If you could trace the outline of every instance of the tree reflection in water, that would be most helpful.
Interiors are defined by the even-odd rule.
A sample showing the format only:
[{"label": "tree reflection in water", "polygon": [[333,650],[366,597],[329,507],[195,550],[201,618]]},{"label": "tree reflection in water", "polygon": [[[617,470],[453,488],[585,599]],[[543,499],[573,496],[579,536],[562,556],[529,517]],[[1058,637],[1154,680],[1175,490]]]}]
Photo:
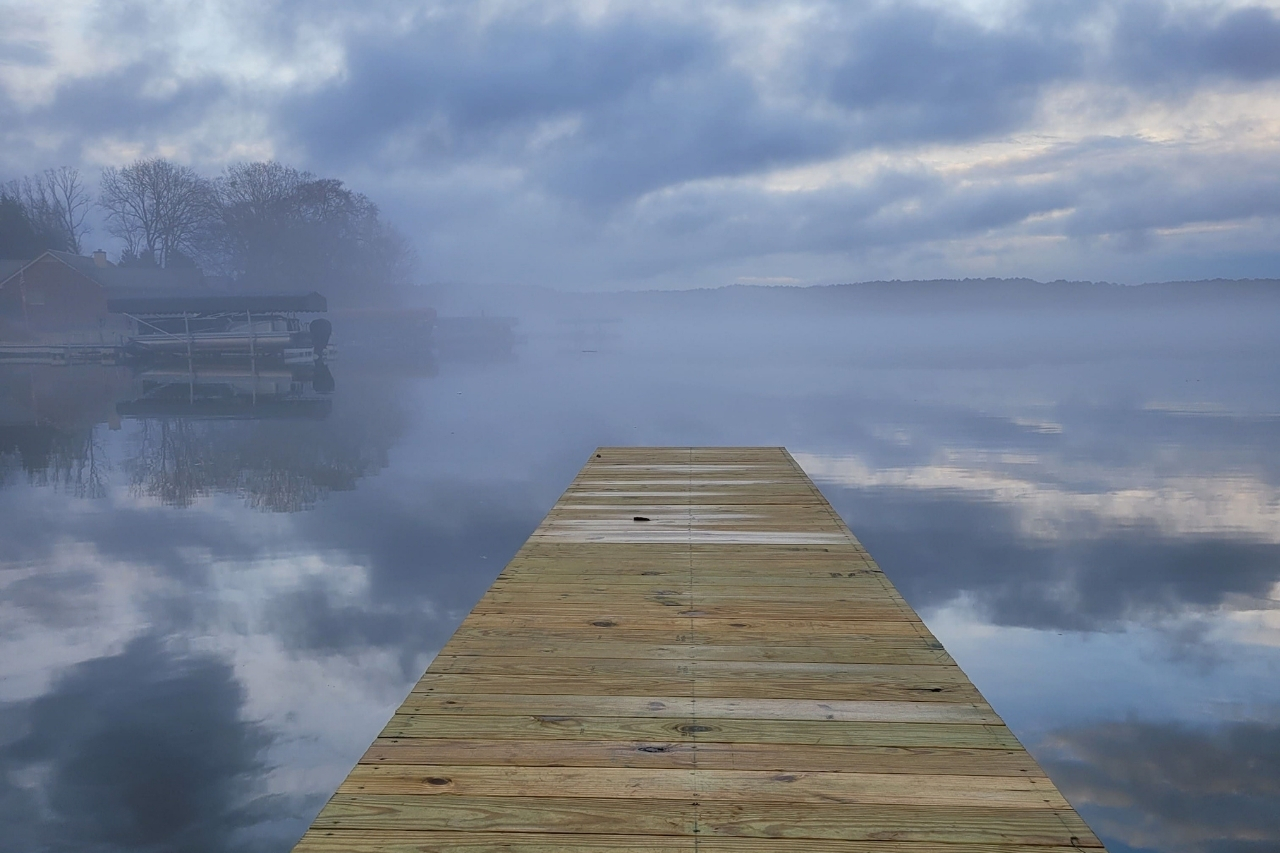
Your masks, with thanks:
[{"label": "tree reflection in water", "polygon": [[295,512],[312,508],[330,492],[352,490],[360,479],[388,466],[388,450],[402,430],[404,418],[392,403],[373,394],[356,392],[360,403],[345,407],[326,420],[200,420],[178,417],[151,418],[140,421],[132,437],[131,448],[123,466],[128,476],[131,495],[156,499],[167,506],[188,507],[201,498],[218,493],[239,495],[253,508],[271,512]]},{"label": "tree reflection in water", "polygon": [[213,467],[202,453],[206,446],[194,434],[196,425],[183,419],[165,419],[157,421],[142,421],[135,436],[138,451],[125,461],[124,466],[130,477],[131,494],[155,498],[168,506],[188,507],[199,497],[211,493]]},{"label": "tree reflection in water", "polygon": [[28,483],[35,486],[52,487],[81,498],[99,499],[105,497],[107,492],[106,474],[111,467],[95,428],[88,427],[68,432],[44,426],[29,426],[22,428],[0,428],[0,486],[24,472]]},{"label": "tree reflection in water", "polygon": [[[33,366],[0,370],[0,450],[0,486],[24,477],[30,485],[55,488],[80,498],[100,499],[108,496],[113,457],[124,474],[130,495],[183,509],[212,494],[239,494],[249,507],[270,512],[295,512],[312,508],[330,492],[352,490],[360,479],[388,466],[388,450],[403,431],[405,418],[392,390],[376,380],[349,383],[336,410],[329,407],[335,381],[325,365],[291,376],[288,369],[238,376],[235,367],[214,367],[219,379],[189,388],[185,381],[176,382],[164,371],[149,370],[135,376],[123,368]],[[107,427],[120,428],[122,413],[128,424],[124,447],[108,439]]]},{"label": "tree reflection in water", "polygon": [[107,473],[111,468],[99,428],[104,422],[113,420],[111,413],[116,399],[130,386],[128,369],[102,365],[5,365],[0,372],[0,485],[24,474],[29,484],[55,488],[81,498],[103,498],[107,492]]}]

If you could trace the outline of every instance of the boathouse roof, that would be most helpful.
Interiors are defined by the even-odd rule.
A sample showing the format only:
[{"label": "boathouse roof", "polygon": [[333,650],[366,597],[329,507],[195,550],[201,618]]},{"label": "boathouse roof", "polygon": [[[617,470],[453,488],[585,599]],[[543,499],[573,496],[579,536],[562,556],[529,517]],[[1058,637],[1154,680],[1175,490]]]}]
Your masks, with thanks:
[{"label": "boathouse roof", "polygon": [[128,293],[145,290],[189,292],[207,285],[204,275],[199,268],[160,268],[119,266],[106,260],[105,253],[98,253],[96,257],[88,257],[65,251],[49,250],[32,259],[0,260],[0,287],[19,274],[49,259],[57,262],[101,286],[108,293]]},{"label": "boathouse roof", "polygon": [[198,268],[155,268],[118,266],[107,261],[102,253],[93,258],[51,249],[32,260],[0,260],[0,288],[20,273],[47,259],[56,261],[100,286],[106,295],[107,312],[140,315],[169,315],[249,312],[254,313],[322,313],[327,311],[327,299],[317,292],[305,292],[262,294],[239,293],[210,287],[210,281]]}]

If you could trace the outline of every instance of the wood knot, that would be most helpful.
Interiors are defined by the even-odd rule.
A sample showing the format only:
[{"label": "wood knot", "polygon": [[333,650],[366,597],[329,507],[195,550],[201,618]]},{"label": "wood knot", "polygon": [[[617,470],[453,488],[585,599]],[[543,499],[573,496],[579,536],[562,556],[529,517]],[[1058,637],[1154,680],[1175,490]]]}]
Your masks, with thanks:
[{"label": "wood knot", "polygon": [[591,622],[592,625],[598,627],[614,627],[617,623],[613,621],[609,620],[598,620]]},{"label": "wood knot", "polygon": [[449,778],[441,777],[429,777],[425,780],[429,785],[438,786],[448,785],[452,783]]},{"label": "wood knot", "polygon": [[651,520],[649,517],[641,516],[638,515],[633,517],[633,522],[647,522]]}]

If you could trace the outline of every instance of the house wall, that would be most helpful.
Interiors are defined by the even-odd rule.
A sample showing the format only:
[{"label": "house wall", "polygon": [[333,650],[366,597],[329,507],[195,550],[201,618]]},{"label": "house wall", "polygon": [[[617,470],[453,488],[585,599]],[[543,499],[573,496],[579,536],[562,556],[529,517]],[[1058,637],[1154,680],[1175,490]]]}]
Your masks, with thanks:
[{"label": "house wall", "polygon": [[22,272],[7,279],[0,289],[0,315],[6,319],[10,328],[26,328],[33,332],[78,329],[99,329],[107,316],[106,293],[99,283],[55,258],[46,257],[38,260]]}]

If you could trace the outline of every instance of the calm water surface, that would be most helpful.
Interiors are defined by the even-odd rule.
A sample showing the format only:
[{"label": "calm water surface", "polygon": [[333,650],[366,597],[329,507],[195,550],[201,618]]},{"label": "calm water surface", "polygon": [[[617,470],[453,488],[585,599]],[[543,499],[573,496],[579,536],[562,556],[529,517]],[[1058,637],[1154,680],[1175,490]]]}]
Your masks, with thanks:
[{"label": "calm water surface", "polygon": [[453,358],[337,323],[339,351],[328,378],[284,373],[261,380],[247,418],[214,417],[243,409],[244,377],[208,374],[197,396],[173,377],[112,368],[0,367],[0,848],[7,850],[287,851],[435,654],[598,444],[785,444],[935,632],[1113,851],[1259,851],[1280,849],[1280,386],[1278,312],[1250,306],[1078,312],[636,312],[600,299],[566,317],[524,317],[525,343]]}]

